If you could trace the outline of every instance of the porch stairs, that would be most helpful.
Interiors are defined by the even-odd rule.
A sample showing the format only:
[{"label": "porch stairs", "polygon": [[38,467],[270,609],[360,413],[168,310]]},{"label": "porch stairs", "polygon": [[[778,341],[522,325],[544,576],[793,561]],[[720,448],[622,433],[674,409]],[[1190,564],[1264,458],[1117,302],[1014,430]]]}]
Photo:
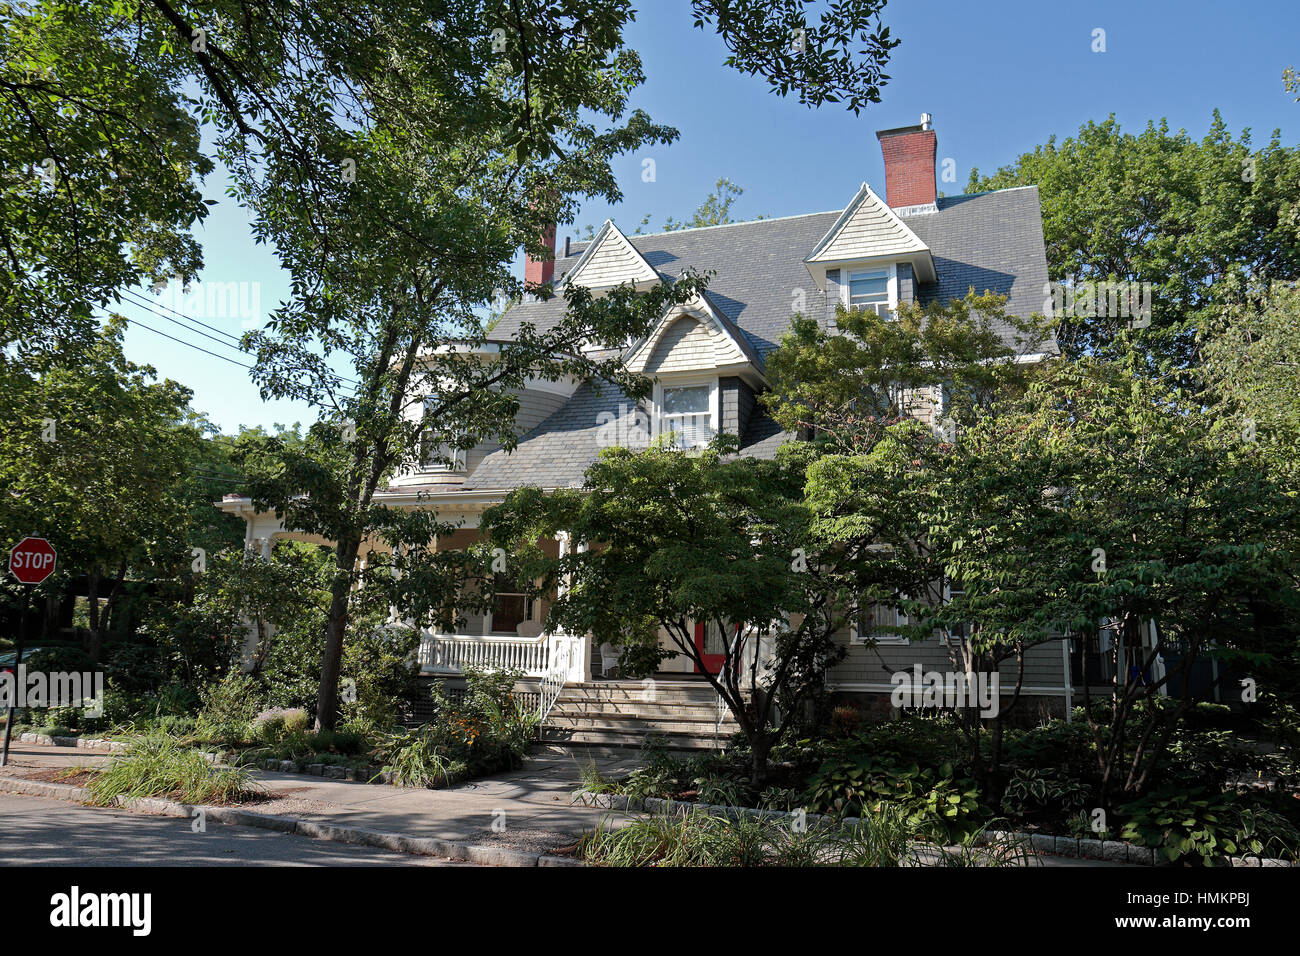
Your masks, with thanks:
[{"label": "porch stairs", "polygon": [[722,720],[718,722],[718,698],[710,685],[701,681],[656,680],[652,689],[640,681],[607,681],[568,683],[560,691],[554,706],[541,729],[541,742],[554,746],[642,747],[652,735],[665,750],[700,750],[723,746],[739,728],[729,710],[724,710]]}]

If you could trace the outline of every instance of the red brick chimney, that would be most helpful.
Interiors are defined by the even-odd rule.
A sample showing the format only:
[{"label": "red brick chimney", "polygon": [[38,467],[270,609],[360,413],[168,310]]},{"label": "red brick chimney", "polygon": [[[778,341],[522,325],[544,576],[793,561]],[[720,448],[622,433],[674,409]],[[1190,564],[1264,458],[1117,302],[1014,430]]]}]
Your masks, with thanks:
[{"label": "red brick chimney", "polygon": [[920,125],[878,131],[885,167],[887,202],[891,207],[896,208],[934,204],[937,198],[936,169],[937,138],[931,124],[931,115],[923,112]]},{"label": "red brick chimney", "polygon": [[[543,285],[551,281],[554,275],[555,262],[553,257],[546,260],[535,260],[525,252],[525,281],[528,286],[533,287]],[[556,228],[553,224],[543,234],[543,242],[554,254],[556,234]]]}]

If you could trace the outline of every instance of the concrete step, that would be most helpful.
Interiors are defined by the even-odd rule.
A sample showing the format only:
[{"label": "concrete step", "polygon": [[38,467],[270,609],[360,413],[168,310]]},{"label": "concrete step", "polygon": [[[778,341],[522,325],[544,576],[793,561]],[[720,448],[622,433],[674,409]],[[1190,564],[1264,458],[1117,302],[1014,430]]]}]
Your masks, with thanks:
[{"label": "concrete step", "polygon": [[718,711],[715,703],[651,703],[628,701],[594,701],[586,699],[567,699],[559,698],[553,708],[552,713],[590,714],[595,713],[629,715],[650,718],[673,719],[679,717],[707,717],[712,720]]},{"label": "concrete step", "polygon": [[[718,726],[712,718],[689,718],[669,720],[660,719],[646,720],[635,716],[602,714],[582,715],[552,714],[548,719],[548,725],[558,728],[579,730],[594,729],[606,729],[647,734],[652,733],[667,733],[712,734]],[[721,735],[728,736],[740,728],[733,722],[724,722],[719,728]]]},{"label": "concrete step", "polygon": [[716,740],[712,734],[705,735],[686,733],[666,733],[650,734],[643,731],[629,731],[610,728],[594,728],[575,730],[547,726],[543,728],[541,739],[545,745],[595,745],[609,747],[642,748],[651,736],[657,737],[664,749],[683,750],[707,750],[726,744],[730,734],[720,734]]}]

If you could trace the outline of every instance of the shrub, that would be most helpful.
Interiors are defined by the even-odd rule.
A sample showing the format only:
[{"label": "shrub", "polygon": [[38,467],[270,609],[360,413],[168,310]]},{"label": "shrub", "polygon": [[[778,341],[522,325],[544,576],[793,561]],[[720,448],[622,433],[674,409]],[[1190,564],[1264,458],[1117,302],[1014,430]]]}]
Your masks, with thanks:
[{"label": "shrub", "polygon": [[413,785],[424,786],[518,768],[536,735],[537,715],[514,698],[512,689],[519,676],[518,672],[472,672],[467,673],[468,687],[461,700],[453,702],[441,687],[434,687],[435,718],[415,732],[399,731],[387,736],[380,746],[380,756],[386,770],[393,772],[399,782],[413,781]]},{"label": "shrub", "polygon": [[1083,809],[1088,800],[1090,789],[1076,781],[1050,770],[1020,769],[1014,772],[1004,791],[1001,801],[1002,811],[1013,819],[1020,821],[1050,814],[1053,820],[1068,816]]},{"label": "shrub", "polygon": [[209,726],[250,723],[257,714],[257,683],[255,679],[237,669],[232,669],[222,680],[206,686],[201,692],[200,722]]},{"label": "shrub", "polygon": [[970,781],[954,779],[953,766],[945,764],[936,771],[921,768],[915,763],[904,766],[881,758],[858,757],[828,761],[811,780],[806,795],[806,805],[812,811],[859,817],[886,804],[897,804],[919,830],[924,830],[945,841],[976,826],[981,815],[976,788]]},{"label": "shrub", "polygon": [[1122,838],[1156,849],[1166,860],[1197,859],[1205,866],[1213,866],[1223,856],[1247,855],[1262,856],[1267,846],[1292,857],[1296,854],[1296,829],[1280,816],[1246,807],[1232,795],[1202,790],[1188,791],[1165,788],[1119,807],[1117,811],[1126,821],[1121,832]]},{"label": "shrub", "polygon": [[384,753],[384,770],[392,774],[394,783],[404,786],[419,787],[434,787],[451,782],[450,763],[431,728],[426,726],[413,731],[393,734],[385,744]]},{"label": "shrub", "polygon": [[309,718],[305,710],[301,708],[286,709],[280,708],[270,708],[255,715],[252,720],[252,733],[255,738],[268,745],[276,744],[289,734],[304,733],[309,723]]},{"label": "shrub", "polygon": [[213,766],[204,753],[181,744],[172,737],[157,736],[143,739],[132,744],[125,753],[111,760],[87,785],[92,804],[107,805],[119,796],[125,799],[166,796],[191,804],[240,802],[256,794],[246,770],[238,768],[218,768]]}]

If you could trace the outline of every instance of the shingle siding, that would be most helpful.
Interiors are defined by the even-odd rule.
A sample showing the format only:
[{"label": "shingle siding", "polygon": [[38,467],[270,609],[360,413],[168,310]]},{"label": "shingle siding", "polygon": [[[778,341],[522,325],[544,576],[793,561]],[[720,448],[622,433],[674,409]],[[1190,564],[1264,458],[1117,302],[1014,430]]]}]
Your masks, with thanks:
[{"label": "shingle siding", "polygon": [[754,411],[756,400],[753,390],[742,379],[735,377],[724,377],[719,380],[720,398],[720,431],[740,437],[744,435]]}]

